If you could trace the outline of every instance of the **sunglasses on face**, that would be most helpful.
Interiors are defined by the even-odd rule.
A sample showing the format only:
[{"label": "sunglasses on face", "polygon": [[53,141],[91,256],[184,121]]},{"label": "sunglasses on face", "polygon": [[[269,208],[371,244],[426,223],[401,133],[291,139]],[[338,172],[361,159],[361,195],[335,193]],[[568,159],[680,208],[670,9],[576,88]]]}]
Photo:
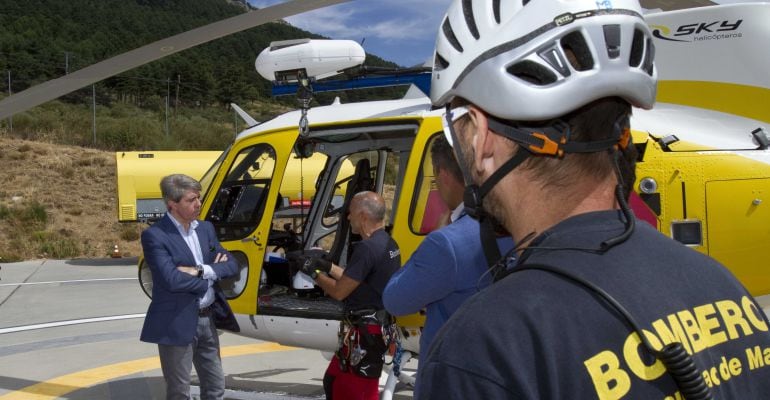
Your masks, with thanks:
[{"label": "sunglasses on face", "polygon": [[448,106],[442,117],[442,125],[444,134],[449,145],[453,147],[453,126],[455,122],[464,116],[469,112],[469,107],[461,106],[451,109]]}]

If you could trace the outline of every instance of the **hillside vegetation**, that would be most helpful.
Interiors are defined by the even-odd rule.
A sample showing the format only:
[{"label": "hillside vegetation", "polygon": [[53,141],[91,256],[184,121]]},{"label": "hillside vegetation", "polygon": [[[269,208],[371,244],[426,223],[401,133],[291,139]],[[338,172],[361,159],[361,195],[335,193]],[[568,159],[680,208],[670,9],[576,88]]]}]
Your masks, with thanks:
[{"label": "hillside vegetation", "polygon": [[[243,3],[213,0],[0,0],[0,69],[3,73],[2,86],[7,86],[9,71],[12,92],[16,93],[38,83],[61,76],[94,63],[167,37],[248,11]],[[282,22],[272,22],[192,48],[108,79],[96,85],[97,103],[104,105],[119,102],[150,108],[164,107],[166,97],[172,107],[183,106],[196,107],[217,106],[225,108],[232,102],[241,103],[248,101],[270,99],[270,83],[259,76],[254,68],[255,57],[273,41],[321,36],[299,29]],[[92,88],[87,88],[67,96],[64,100],[81,103],[91,98]],[[375,91],[343,94],[343,101],[375,96]],[[367,55],[367,66],[396,66],[375,56]]]},{"label": "hillside vegetation", "polygon": [[[123,256],[140,254],[139,235],[144,224],[118,223],[115,151],[130,149],[223,149],[234,139],[235,125],[232,115],[208,108],[205,114],[186,109],[170,118],[168,136],[163,129],[164,121],[149,111],[125,104],[98,108],[96,142],[91,127],[91,109],[56,101],[15,117],[13,134],[5,127],[0,127],[0,206],[0,262],[39,258],[102,257],[110,255],[116,243]],[[266,118],[287,110],[285,106],[270,103],[252,102],[250,106]]]},{"label": "hillside vegetation", "polygon": [[[273,41],[319,36],[279,21],[266,24],[183,51],[115,76],[62,97],[57,101],[28,110],[0,123],[10,135],[21,138],[115,150],[223,149],[241,126],[229,104],[236,103],[260,120],[271,118],[281,111],[296,107],[296,100],[290,96],[275,99],[271,97],[271,84],[257,73],[254,67],[255,57]],[[32,0],[21,2],[14,0],[0,0],[0,89],[0,98],[111,57],[173,35],[249,11],[244,1],[208,0]],[[373,89],[318,95],[315,104],[329,104],[336,95],[344,102],[378,98],[393,98],[405,93],[405,88],[392,89]],[[395,64],[367,54],[366,66],[395,68]]]},{"label": "hillside vegetation", "polygon": [[[297,105],[293,98],[271,99],[270,84],[254,70],[254,59],[271,41],[319,36],[277,21],[199,46],[124,73],[4,120],[0,122],[0,243],[0,262],[37,258],[103,257],[109,255],[116,243],[124,255],[139,255],[138,238],[142,225],[117,223],[114,151],[145,150],[223,150],[244,126],[228,105],[235,102],[258,120],[266,120]],[[240,1],[211,0],[0,0],[0,98],[160,39],[248,11],[249,7]],[[358,90],[317,96],[313,105],[330,103],[336,95],[344,102],[399,97],[406,88]],[[396,66],[372,55],[367,55],[367,66]]]},{"label": "hillside vegetation", "polygon": [[43,258],[107,257],[117,243],[123,255],[138,255],[140,251],[138,239],[142,227],[137,224],[118,224],[116,211],[115,164],[114,152],[23,140],[0,135],[0,162],[3,166],[0,178],[0,262]]}]

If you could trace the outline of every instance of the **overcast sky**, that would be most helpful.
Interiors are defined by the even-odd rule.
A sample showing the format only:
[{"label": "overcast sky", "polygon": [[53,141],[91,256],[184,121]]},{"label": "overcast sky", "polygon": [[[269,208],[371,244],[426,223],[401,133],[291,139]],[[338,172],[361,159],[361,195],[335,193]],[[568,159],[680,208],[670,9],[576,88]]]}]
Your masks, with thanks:
[{"label": "overcast sky", "polygon": [[[334,39],[348,39],[360,42],[364,39],[363,46],[367,52],[406,67],[422,64],[432,57],[436,34],[443,16],[452,0],[355,0],[348,2],[292,17],[286,20],[291,24],[305,30]],[[285,0],[248,0],[252,5],[261,8],[281,2]],[[717,0],[718,3],[748,2],[752,0]]]}]

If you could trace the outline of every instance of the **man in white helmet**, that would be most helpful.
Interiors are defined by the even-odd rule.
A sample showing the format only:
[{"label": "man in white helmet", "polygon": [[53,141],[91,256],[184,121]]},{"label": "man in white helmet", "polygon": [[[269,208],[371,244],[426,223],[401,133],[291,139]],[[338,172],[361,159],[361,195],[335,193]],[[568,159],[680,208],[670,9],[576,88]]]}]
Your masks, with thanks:
[{"label": "man in white helmet", "polygon": [[442,329],[421,361],[418,399],[573,399],[577,398],[602,399],[759,399],[770,394],[770,338],[766,316],[741,284],[717,262],[662,235],[649,225],[636,222],[625,201],[634,178],[635,148],[628,135],[631,105],[651,109],[655,99],[657,75],[651,36],[637,0],[472,0],[453,0],[437,38],[431,93],[434,105],[446,107],[445,132],[451,139],[469,184],[465,197],[466,206],[480,219],[496,217],[518,242],[518,263],[503,278],[465,303]]}]

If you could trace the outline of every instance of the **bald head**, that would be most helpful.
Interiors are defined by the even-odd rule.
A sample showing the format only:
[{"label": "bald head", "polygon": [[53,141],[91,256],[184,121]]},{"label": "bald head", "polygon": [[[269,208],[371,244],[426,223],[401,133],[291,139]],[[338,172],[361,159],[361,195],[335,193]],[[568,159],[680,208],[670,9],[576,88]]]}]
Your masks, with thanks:
[{"label": "bald head", "polygon": [[377,193],[370,191],[365,191],[355,194],[351,202],[350,209],[351,215],[360,212],[367,221],[375,223],[380,223],[384,221],[386,209],[384,199]]}]

